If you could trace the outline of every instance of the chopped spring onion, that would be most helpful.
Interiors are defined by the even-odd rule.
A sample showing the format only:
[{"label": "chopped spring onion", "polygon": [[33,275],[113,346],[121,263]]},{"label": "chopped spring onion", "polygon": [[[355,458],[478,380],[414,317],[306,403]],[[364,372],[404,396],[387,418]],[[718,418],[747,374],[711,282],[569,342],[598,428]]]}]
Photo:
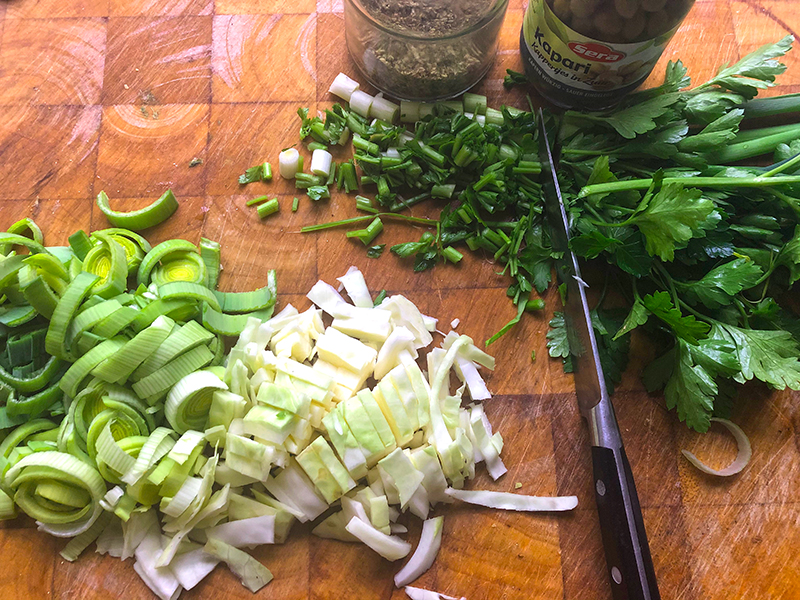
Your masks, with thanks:
[{"label": "chopped spring onion", "polygon": [[400,110],[400,106],[386,99],[379,95],[374,98],[373,99],[369,109],[369,116],[380,119],[389,123],[393,123],[396,119]]},{"label": "chopped spring onion", "polygon": [[281,176],[286,179],[294,179],[297,173],[302,169],[301,164],[301,158],[297,149],[293,148],[288,148],[279,153],[279,172]]},{"label": "chopped spring onion", "polygon": [[394,579],[396,587],[400,588],[417,579],[429,569],[433,563],[440,548],[443,526],[443,517],[439,516],[424,521],[418,546],[406,565],[395,575]]},{"label": "chopped spring onion", "polygon": [[331,171],[332,155],[324,149],[317,149],[313,151],[310,166],[310,171],[315,175],[327,178],[330,174]]},{"label": "chopped spring onion", "polygon": [[444,491],[450,497],[469,503],[503,510],[524,511],[565,511],[574,509],[578,502],[577,496],[546,497],[529,496],[511,493],[476,490],[471,491],[449,488]]},{"label": "chopped spring onion", "polygon": [[329,88],[329,93],[333,94],[346,101],[350,102],[353,93],[359,89],[359,83],[355,81],[343,73],[339,73],[334,79]]},{"label": "chopped spring onion", "polygon": [[742,471],[749,462],[752,455],[752,451],[749,439],[740,427],[727,419],[712,417],[711,421],[720,423],[732,434],[737,444],[738,451],[735,459],[728,466],[721,469],[715,469],[708,466],[699,459],[691,452],[684,449],[681,451],[688,461],[701,471],[707,474],[712,475],[725,477],[735,475]]},{"label": "chopped spring onion", "polygon": [[257,213],[260,219],[263,219],[278,212],[280,207],[277,197],[270,200],[261,204],[257,208]]},{"label": "chopped spring onion", "polygon": [[161,197],[145,208],[136,211],[126,212],[113,211],[110,207],[108,196],[102,190],[97,197],[97,205],[113,226],[137,231],[149,228],[159,224],[171,216],[178,209],[178,203],[171,190],[167,190]]},{"label": "chopped spring onion", "polygon": [[370,114],[370,109],[374,100],[373,96],[360,90],[356,90],[352,93],[349,101],[350,109],[358,115],[367,118]]}]

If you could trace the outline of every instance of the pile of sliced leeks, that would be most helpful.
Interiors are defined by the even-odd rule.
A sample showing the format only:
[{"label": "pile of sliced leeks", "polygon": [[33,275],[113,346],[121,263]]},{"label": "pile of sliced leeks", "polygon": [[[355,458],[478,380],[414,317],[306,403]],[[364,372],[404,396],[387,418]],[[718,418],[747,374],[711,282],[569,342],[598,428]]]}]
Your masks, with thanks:
[{"label": "pile of sliced leeks", "polygon": [[[567,510],[576,506],[576,498],[542,498],[459,489],[481,461],[495,480],[504,473],[501,435],[493,432],[479,401],[491,398],[478,369],[494,367],[494,359],[475,346],[469,337],[451,332],[425,356],[425,372],[418,365],[419,352],[432,344],[436,323],[402,295],[383,297],[376,307],[361,273],[353,267],[339,281],[351,303],[330,285],[319,281],[307,295],[315,306],[301,313],[290,305],[272,317],[276,294],[275,272],[268,272],[266,287],[247,293],[225,293],[215,290],[220,268],[220,245],[203,238],[199,247],[184,240],[170,240],[153,247],[136,232],[120,227],[70,236],[69,247],[45,247],[37,224],[27,218],[0,235],[0,397],[0,428],[6,433],[0,447],[0,514],[10,519],[18,506],[50,534],[70,538],[61,555],[72,561],[94,541],[98,552],[135,560],[134,569],[159,598],[176,598],[224,561],[252,592],[272,580],[269,570],[241,548],[284,542],[294,521],[320,520],[313,533],[346,541],[360,541],[389,560],[400,560],[412,551],[397,517],[406,510],[425,520],[418,548],[394,580],[399,587],[414,581],[431,566],[442,540],[443,517],[428,518],[432,506],[455,499],[510,510]],[[113,212],[104,193],[97,202],[112,224],[143,228],[166,219],[178,206],[170,191],[148,208],[135,214]],[[225,357],[223,335],[239,338]],[[464,384],[451,392],[451,371]],[[472,403],[463,408],[464,393]]]}]

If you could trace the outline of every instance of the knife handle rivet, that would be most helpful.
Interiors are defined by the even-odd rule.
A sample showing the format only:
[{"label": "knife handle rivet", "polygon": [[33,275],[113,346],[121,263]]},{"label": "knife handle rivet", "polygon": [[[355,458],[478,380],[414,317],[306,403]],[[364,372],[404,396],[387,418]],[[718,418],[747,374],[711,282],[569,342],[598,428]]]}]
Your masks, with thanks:
[{"label": "knife handle rivet", "polygon": [[613,581],[617,584],[621,584],[622,580],[622,574],[620,570],[615,566],[611,568],[611,574]]},{"label": "knife handle rivet", "polygon": [[606,492],[606,487],[603,481],[599,479],[596,482],[596,490],[598,495],[600,496],[604,496]]}]

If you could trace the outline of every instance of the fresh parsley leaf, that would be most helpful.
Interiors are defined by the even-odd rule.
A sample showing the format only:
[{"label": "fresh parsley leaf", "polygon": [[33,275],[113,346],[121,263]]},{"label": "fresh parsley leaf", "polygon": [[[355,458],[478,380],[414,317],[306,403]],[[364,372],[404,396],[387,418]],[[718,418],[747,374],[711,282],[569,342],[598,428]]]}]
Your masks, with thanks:
[{"label": "fresh parsley leaf", "polygon": [[646,251],[642,234],[634,229],[626,227],[621,227],[609,232],[609,235],[620,242],[613,247],[613,261],[624,271],[639,278],[644,277],[649,274],[653,261],[653,257]]},{"label": "fresh parsley leaf", "polygon": [[665,387],[665,402],[668,409],[677,409],[679,419],[695,430],[701,432],[707,431],[710,425],[710,419],[713,409],[714,399],[718,392],[718,388],[712,375],[699,365],[694,364],[689,345],[682,340],[678,340],[675,350],[673,371]]},{"label": "fresh parsley leaf", "polygon": [[599,356],[609,394],[613,393],[614,385],[620,382],[624,371],[627,366],[630,341],[629,336],[612,336],[612,332],[618,331],[622,325],[625,312],[618,309],[599,309],[592,311],[592,319]]},{"label": "fresh parsley leaf", "polygon": [[675,281],[676,288],[684,294],[686,301],[696,304],[701,303],[707,307],[713,309],[719,308],[730,303],[732,297],[745,289],[749,289],[757,283],[762,273],[761,268],[751,260],[744,258],[738,258],[722,264],[711,270],[699,280],[687,283]]},{"label": "fresh parsley leaf", "polygon": [[552,274],[552,265],[553,263],[551,250],[540,245],[531,243],[518,255],[518,267],[523,270],[529,273],[533,279],[533,284],[537,291],[541,293],[546,290],[550,283]]},{"label": "fresh parsley leaf", "polygon": [[777,264],[784,266],[789,270],[789,283],[794,284],[800,277],[800,225],[795,228],[793,237],[783,246],[778,255]]},{"label": "fresh parsley leaf", "polygon": [[657,119],[666,113],[672,105],[680,99],[680,95],[676,93],[663,94],[614,112],[604,117],[605,124],[614,128],[621,137],[628,139],[633,139],[638,135],[646,133],[656,128],[658,124]]},{"label": "fresh parsley leaf", "polygon": [[781,330],[760,330],[746,329],[723,323],[716,322],[709,337],[727,342],[734,346],[741,369],[734,378],[741,383],[750,380],[754,377],[778,389],[788,388],[800,391],[800,347],[789,332]]},{"label": "fresh parsley leaf", "polygon": [[379,245],[375,245],[368,248],[367,253],[368,258],[379,258],[382,254],[385,248],[385,244],[381,244]]},{"label": "fresh parsley leaf", "polygon": [[682,315],[680,311],[673,303],[668,292],[660,291],[655,293],[644,296],[642,302],[647,310],[670,327],[677,337],[693,345],[698,344],[699,340],[705,337],[710,328],[708,324],[702,321],[697,321],[693,315]]},{"label": "fresh parsley leaf", "polygon": [[744,109],[738,108],[729,111],[706,126],[703,130],[696,134],[686,137],[679,142],[678,149],[683,152],[702,152],[713,151],[724,145],[734,139],[744,114]]},{"label": "fresh parsley leaf", "polygon": [[549,323],[550,329],[546,335],[547,341],[546,345],[550,356],[554,358],[559,358],[566,359],[570,354],[570,349],[566,326],[565,318],[563,312],[555,312]]},{"label": "fresh parsley leaf", "polygon": [[715,209],[713,201],[703,195],[701,190],[694,188],[685,188],[680,184],[666,184],[649,201],[643,211],[635,215],[632,220],[646,237],[646,249],[650,255],[658,256],[665,261],[673,261],[676,247],[685,243],[693,237],[702,235],[701,225],[711,216]]},{"label": "fresh parsley leaf", "polygon": [[631,308],[621,327],[617,331],[613,338],[615,340],[624,335],[628,334],[634,329],[646,323],[649,317],[648,311],[641,299],[637,298]]},{"label": "fresh parsley leaf", "polygon": [[570,239],[570,248],[574,251],[576,255],[589,259],[593,259],[606,251],[613,252],[617,246],[621,245],[621,242],[615,238],[609,237],[596,230],[588,233],[575,236]]},{"label": "fresh parsley leaf", "polygon": [[263,163],[252,167],[248,168],[245,173],[239,176],[238,181],[239,185],[246,185],[255,182],[262,181],[264,177],[264,167]]}]

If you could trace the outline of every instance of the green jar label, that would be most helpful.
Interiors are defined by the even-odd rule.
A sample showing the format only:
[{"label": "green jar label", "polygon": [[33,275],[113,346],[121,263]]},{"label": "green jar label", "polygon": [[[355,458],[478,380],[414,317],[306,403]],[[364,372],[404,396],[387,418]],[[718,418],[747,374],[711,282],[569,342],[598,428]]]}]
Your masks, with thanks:
[{"label": "green jar label", "polygon": [[530,0],[522,27],[523,49],[527,49],[529,56],[525,56],[528,65],[545,84],[553,88],[557,96],[561,97],[565,95],[588,99],[610,99],[628,91],[643,81],[653,68],[677,26],[655,38],[635,43],[610,43],[590,38],[575,31],[562,22],[544,0]]}]

